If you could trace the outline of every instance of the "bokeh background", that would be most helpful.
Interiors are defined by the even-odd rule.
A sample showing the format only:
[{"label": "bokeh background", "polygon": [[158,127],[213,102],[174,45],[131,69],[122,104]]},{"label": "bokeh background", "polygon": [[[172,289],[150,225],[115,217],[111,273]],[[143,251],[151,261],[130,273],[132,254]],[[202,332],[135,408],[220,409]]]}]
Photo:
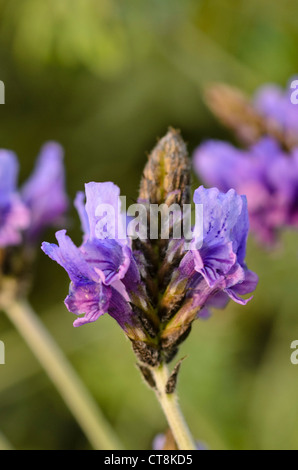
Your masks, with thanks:
[{"label": "bokeh background", "polygon": [[[0,78],[6,85],[6,104],[0,107],[0,147],[16,150],[21,164],[20,182],[29,175],[40,147],[47,140],[57,140],[64,146],[68,193],[72,199],[85,182],[113,180],[131,202],[136,198],[139,181],[147,154],[170,125],[181,129],[190,153],[205,138],[215,137],[233,141],[233,136],[220,126],[205,106],[202,97],[204,86],[212,81],[225,81],[251,93],[262,83],[275,82],[284,86],[298,68],[298,9],[296,0],[148,0],[0,0]],[[196,323],[179,356],[187,355],[182,368],[178,390],[181,404],[194,435],[212,449],[298,449],[298,367],[290,363],[290,343],[298,338],[297,233],[283,233],[280,245],[274,252],[267,252],[250,239],[247,260],[250,268],[259,274],[260,282],[254,298],[245,308],[231,303],[225,310],[215,312],[210,320]],[[129,343],[112,319],[107,316],[94,324],[76,329],[72,327],[73,317],[63,305],[69,282],[65,272],[39,252],[31,302],[102,408],[128,449],[150,449],[154,436],[166,429],[165,421],[153,394],[142,382]],[[6,344],[6,365],[0,366],[0,429],[15,449],[89,449],[89,444],[67,408],[25,343],[2,313],[0,319],[0,338]],[[75,210],[70,211],[69,232],[76,242],[80,242],[80,226]],[[54,231],[50,229],[44,238],[54,242]]]}]

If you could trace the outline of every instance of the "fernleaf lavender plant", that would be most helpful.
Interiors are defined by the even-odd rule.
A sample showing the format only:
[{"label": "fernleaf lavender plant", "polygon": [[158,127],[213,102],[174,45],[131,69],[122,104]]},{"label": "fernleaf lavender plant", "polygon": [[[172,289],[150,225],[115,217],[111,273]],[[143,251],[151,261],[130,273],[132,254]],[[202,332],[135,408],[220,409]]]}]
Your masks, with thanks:
[{"label": "fernleaf lavender plant", "polygon": [[[66,270],[71,281],[69,293],[65,301],[67,309],[77,316],[73,326],[79,326],[96,321],[106,312],[117,322],[131,342],[140,369],[147,383],[154,389],[163,409],[179,449],[196,449],[196,445],[179,409],[175,389],[180,363],[169,373],[166,365],[174,358],[180,345],[187,337],[195,319],[208,316],[210,307],[224,307],[230,299],[244,306],[251,298],[243,299],[243,295],[252,293],[257,283],[257,276],[247,268],[245,261],[246,242],[249,228],[246,197],[237,194],[233,189],[222,194],[217,188],[205,189],[202,185],[194,192],[193,202],[203,206],[203,241],[199,242],[195,236],[188,241],[190,249],[186,249],[186,240],[173,238],[172,224],[169,239],[162,238],[160,226],[158,238],[151,239],[149,233],[147,239],[116,235],[125,232],[127,222],[124,217],[106,218],[103,225],[100,206],[108,204],[114,208],[113,214],[119,214],[119,200],[120,190],[113,182],[98,183],[92,182],[85,185],[86,203],[82,193],[78,193],[75,203],[78,210],[84,232],[82,245],[77,247],[63,229],[55,234],[59,245],[45,242],[42,246],[43,251]],[[141,182],[138,203],[143,205],[150,220],[152,205],[177,205],[181,208],[191,202],[190,179],[190,164],[185,145],[178,131],[170,129],[166,136],[160,140],[148,159]],[[197,233],[195,226],[193,232]]]}]

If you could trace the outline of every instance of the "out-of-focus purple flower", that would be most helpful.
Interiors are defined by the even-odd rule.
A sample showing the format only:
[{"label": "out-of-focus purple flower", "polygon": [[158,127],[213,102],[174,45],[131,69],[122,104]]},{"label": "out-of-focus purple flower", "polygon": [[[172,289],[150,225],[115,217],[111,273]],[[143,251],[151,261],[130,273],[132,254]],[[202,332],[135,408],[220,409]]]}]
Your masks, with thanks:
[{"label": "out-of-focus purple flower", "polygon": [[68,200],[65,190],[65,178],[63,162],[63,150],[61,146],[55,142],[48,142],[42,148],[34,171],[32,175],[24,185],[21,191],[22,199],[30,211],[31,215],[31,221],[30,226],[26,234],[27,241],[31,242],[36,240],[47,226],[60,223],[68,205]]},{"label": "out-of-focus purple flower", "polygon": [[[102,315],[107,312],[115,319],[126,333],[130,336],[134,327],[133,336],[136,340],[137,322],[130,303],[132,290],[140,287],[140,277],[132,256],[132,252],[127,239],[118,240],[114,232],[116,219],[120,224],[122,217],[118,218],[119,204],[119,188],[111,182],[85,184],[86,194],[86,203],[85,208],[82,193],[78,194],[75,203],[78,210],[84,232],[83,243],[79,248],[75,246],[64,230],[57,232],[58,245],[47,243],[42,244],[43,251],[66,270],[71,280],[70,292],[65,301],[68,310],[77,315],[84,315],[73,322],[75,327],[95,321]],[[98,212],[99,207],[104,208],[105,203],[109,205],[107,215]],[[139,339],[145,339],[141,331]],[[115,227],[123,231],[123,227]]]},{"label": "out-of-focus purple flower", "polygon": [[20,191],[17,188],[18,163],[16,155],[12,152],[7,150],[0,150],[0,247],[20,244],[24,240],[26,244],[33,244],[41,233],[43,229],[50,225],[59,223],[66,210],[68,202],[65,190],[63,159],[63,152],[61,146],[54,142],[49,142],[43,147],[37,163],[35,171]]},{"label": "out-of-focus purple flower", "polygon": [[[152,449],[156,451],[161,450],[178,450],[178,448],[175,443],[173,437],[171,433],[164,434],[160,433],[160,434],[156,435],[153,441],[152,445]],[[206,445],[201,442],[197,441],[196,444],[196,450],[208,450],[206,446]]]},{"label": "out-of-focus purple flower", "polygon": [[199,178],[210,186],[216,186],[224,192],[233,187],[238,193],[247,195],[251,229],[262,242],[270,244],[275,240],[277,231],[285,226],[298,226],[298,149],[294,149],[290,154],[286,153],[274,139],[265,137],[247,150],[240,150],[228,143],[217,141],[208,141],[202,144],[194,153],[194,168]]},{"label": "out-of-focus purple flower", "polygon": [[[297,105],[293,104],[290,97],[291,91],[290,89],[286,90],[274,84],[267,84],[257,90],[253,99],[253,104],[258,113],[269,121],[272,127],[275,127],[276,131],[281,133],[287,135],[289,140],[293,136],[297,135],[298,131],[298,110]],[[297,136],[296,140],[297,143]]]},{"label": "out-of-focus purple flower", "polygon": [[0,150],[0,248],[3,248],[7,246],[16,245],[20,243],[22,239],[22,231],[28,228],[30,221],[30,216],[29,211],[21,200],[16,188],[17,184],[18,166],[17,158],[13,152],[5,150]]},{"label": "out-of-focus purple flower", "polygon": [[291,87],[294,80],[290,80],[286,89],[274,84],[267,84],[257,89],[254,95],[251,99],[245,95],[242,91],[232,86],[219,83],[211,85],[206,91],[206,99],[207,103],[210,108],[223,124],[232,130],[237,138],[246,145],[251,145],[257,142],[264,136],[270,136],[279,141],[284,148],[291,149],[298,146],[298,106],[293,100],[295,100],[298,92]]}]

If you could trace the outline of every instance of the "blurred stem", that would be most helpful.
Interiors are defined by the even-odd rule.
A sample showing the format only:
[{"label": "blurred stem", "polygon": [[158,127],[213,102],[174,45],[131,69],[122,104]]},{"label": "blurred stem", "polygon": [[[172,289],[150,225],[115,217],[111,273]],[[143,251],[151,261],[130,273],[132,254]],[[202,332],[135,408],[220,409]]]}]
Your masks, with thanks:
[{"label": "blurred stem", "polygon": [[95,449],[114,450],[124,448],[115,434],[111,426],[106,420],[103,414],[94,400],[59,347],[55,342],[28,302],[25,300],[13,300],[6,303],[5,308],[8,317],[25,340],[45,370],[91,443]]},{"label": "blurred stem", "polygon": [[13,448],[9,441],[7,439],[0,430],[0,450],[13,450]]},{"label": "blurred stem", "polygon": [[176,393],[166,394],[166,385],[169,378],[168,368],[163,363],[159,367],[151,369],[156,385],[156,395],[166,417],[174,437],[179,450],[196,450],[196,446],[194,440],[186,423],[183,415],[180,409]]}]

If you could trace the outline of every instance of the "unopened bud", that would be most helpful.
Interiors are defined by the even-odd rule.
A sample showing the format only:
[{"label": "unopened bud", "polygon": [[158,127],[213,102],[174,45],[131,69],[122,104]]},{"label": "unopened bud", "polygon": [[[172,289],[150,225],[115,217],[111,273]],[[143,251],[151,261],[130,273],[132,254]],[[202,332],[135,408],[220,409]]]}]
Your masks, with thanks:
[{"label": "unopened bud", "polygon": [[170,128],[168,132],[158,143],[149,156],[148,161],[145,167],[140,187],[139,200],[152,204],[164,204],[170,205],[176,203],[181,206],[190,202],[190,162],[187,153],[186,145],[177,130]]},{"label": "unopened bud", "polygon": [[208,106],[218,119],[226,126],[235,132],[238,138],[246,143],[251,144],[258,140],[264,132],[264,122],[257,112],[250,103],[248,98],[238,89],[224,84],[218,83],[208,87],[205,94],[205,98]]}]

